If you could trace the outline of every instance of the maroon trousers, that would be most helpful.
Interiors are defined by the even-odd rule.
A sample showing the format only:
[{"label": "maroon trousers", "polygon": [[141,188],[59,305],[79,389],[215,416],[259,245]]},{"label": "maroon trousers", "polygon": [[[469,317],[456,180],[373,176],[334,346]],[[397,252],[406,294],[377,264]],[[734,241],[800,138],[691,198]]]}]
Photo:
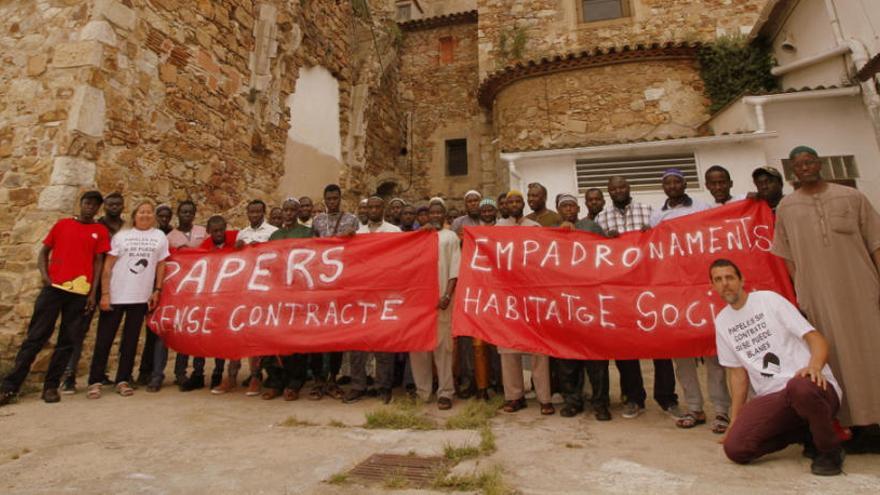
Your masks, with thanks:
[{"label": "maroon trousers", "polygon": [[839,408],[839,398],[830,383],[824,391],[808,378],[797,377],[790,379],[784,390],[749,400],[740,410],[724,441],[724,450],[729,459],[738,463],[747,463],[764,455],[780,450],[793,443],[802,443],[812,437],[812,441],[819,452],[831,452],[839,447],[840,440],[833,427],[833,420]]}]

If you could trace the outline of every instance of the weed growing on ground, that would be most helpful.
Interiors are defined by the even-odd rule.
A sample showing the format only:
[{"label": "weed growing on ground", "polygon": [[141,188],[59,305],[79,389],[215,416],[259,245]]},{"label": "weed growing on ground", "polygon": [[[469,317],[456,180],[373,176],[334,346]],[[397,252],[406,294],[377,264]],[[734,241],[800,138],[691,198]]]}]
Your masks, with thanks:
[{"label": "weed growing on ground", "polygon": [[286,427],[296,427],[317,426],[316,424],[306,420],[300,420],[295,416],[291,416],[279,423],[279,426]]},{"label": "weed growing on ground", "polygon": [[401,400],[389,405],[366,413],[366,422],[364,427],[368,429],[402,429],[425,430],[435,429],[437,426],[435,422],[421,413],[421,403],[417,401],[407,400]]},{"label": "weed growing on ground", "polygon": [[480,433],[481,439],[479,448],[481,455],[490,455],[496,451],[495,437],[494,433],[491,429],[488,424],[481,428]]},{"label": "weed growing on ground", "polygon": [[496,466],[491,470],[465,475],[439,476],[432,484],[432,488],[439,490],[472,491],[478,491],[484,495],[509,495],[513,493],[513,490],[504,484],[500,467]]},{"label": "weed growing on ground", "polygon": [[326,480],[327,483],[332,484],[339,485],[344,484],[348,482],[348,474],[344,472],[332,475],[329,479]]},{"label": "weed growing on ground", "polygon": [[502,402],[501,396],[497,396],[489,401],[485,401],[477,399],[469,401],[452,416],[447,419],[446,424],[446,429],[479,429],[487,425],[490,419],[494,418]]},{"label": "weed growing on ground", "polygon": [[450,444],[446,444],[444,447],[444,454],[445,458],[456,463],[457,463],[463,460],[477,457],[481,454],[481,450],[479,448],[471,446],[456,447]]},{"label": "weed growing on ground", "polygon": [[348,425],[338,420],[333,419],[335,420],[331,420],[328,424],[329,427],[340,428],[346,428]]},{"label": "weed growing on ground", "polygon": [[402,472],[398,471],[384,478],[383,485],[384,487],[390,489],[401,489],[409,487],[409,481],[403,476]]},{"label": "weed growing on ground", "polygon": [[575,443],[566,443],[565,446],[566,448],[573,449],[578,449],[583,448],[583,445]]}]

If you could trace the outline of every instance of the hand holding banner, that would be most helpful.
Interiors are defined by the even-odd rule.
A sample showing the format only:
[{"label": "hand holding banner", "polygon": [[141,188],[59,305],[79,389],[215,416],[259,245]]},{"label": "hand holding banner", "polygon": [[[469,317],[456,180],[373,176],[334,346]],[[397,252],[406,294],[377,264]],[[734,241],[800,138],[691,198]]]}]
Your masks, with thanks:
[{"label": "hand holding banner", "polygon": [[572,359],[624,359],[690,357],[715,354],[714,317],[726,304],[712,292],[707,269],[716,258],[727,258],[741,266],[748,290],[774,290],[794,302],[794,293],[783,261],[769,253],[774,227],[773,215],[764,202],[746,200],[665,222],[647,232],[630,232],[612,240],[585,232],[542,228],[466,227],[453,319],[453,335],[469,335],[502,347]]},{"label": "hand holding banner", "polygon": [[149,319],[149,325],[170,348],[188,355],[236,359],[249,356],[289,354],[293,353],[356,350],[389,352],[431,350],[435,347],[438,291],[437,233],[419,233],[358,235],[350,238],[298,239],[274,241],[227,252],[183,251],[173,255],[167,263],[166,277],[159,305]]}]

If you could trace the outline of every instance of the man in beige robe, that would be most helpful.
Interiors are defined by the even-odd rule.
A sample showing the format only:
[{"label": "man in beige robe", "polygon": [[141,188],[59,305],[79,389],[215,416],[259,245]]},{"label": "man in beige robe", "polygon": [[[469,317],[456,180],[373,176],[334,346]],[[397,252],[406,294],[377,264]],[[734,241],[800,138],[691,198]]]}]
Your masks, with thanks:
[{"label": "man in beige robe", "polygon": [[784,197],[777,207],[776,229],[772,252],[785,259],[794,282],[799,306],[830,344],[829,362],[843,389],[843,399],[838,419],[845,425],[871,425],[880,422],[880,277],[877,272],[880,261],[880,216],[864,195],[854,189],[823,181],[820,173],[822,165],[815,151],[805,146],[798,146],[790,154],[795,174],[801,185],[795,193]]},{"label": "man in beige robe", "polygon": [[438,381],[437,398],[438,410],[449,410],[452,406],[452,398],[454,394],[453,361],[453,343],[451,333],[452,298],[457,281],[460,261],[460,242],[458,236],[451,230],[444,228],[446,210],[442,202],[432,202],[429,208],[430,223],[423,228],[438,230],[438,243],[439,253],[438,264],[440,301],[438,303],[438,313],[437,346],[433,352],[409,352],[413,377],[418,397],[424,401],[429,401],[432,391],[433,372],[432,364],[436,365]]}]

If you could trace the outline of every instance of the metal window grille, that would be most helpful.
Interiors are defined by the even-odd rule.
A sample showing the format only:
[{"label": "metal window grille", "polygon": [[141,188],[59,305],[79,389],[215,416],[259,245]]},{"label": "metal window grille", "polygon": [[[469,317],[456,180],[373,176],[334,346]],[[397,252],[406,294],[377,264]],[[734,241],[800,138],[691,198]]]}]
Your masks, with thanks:
[{"label": "metal window grille", "polygon": [[454,139],[446,141],[446,153],[447,175],[454,176],[468,175],[467,139]]},{"label": "metal window grille", "polygon": [[582,13],[584,22],[589,22],[613,19],[629,16],[629,7],[628,0],[582,0]]},{"label": "metal window grille", "polygon": [[697,190],[700,186],[699,177],[694,154],[679,154],[662,156],[591,159],[582,159],[576,160],[576,174],[579,192],[583,192],[591,188],[599,188],[606,191],[609,178],[616,176],[625,177],[629,183],[633,192],[640,191],[662,191],[661,177],[664,171],[670,168],[677,168],[682,171],[690,187]]}]

